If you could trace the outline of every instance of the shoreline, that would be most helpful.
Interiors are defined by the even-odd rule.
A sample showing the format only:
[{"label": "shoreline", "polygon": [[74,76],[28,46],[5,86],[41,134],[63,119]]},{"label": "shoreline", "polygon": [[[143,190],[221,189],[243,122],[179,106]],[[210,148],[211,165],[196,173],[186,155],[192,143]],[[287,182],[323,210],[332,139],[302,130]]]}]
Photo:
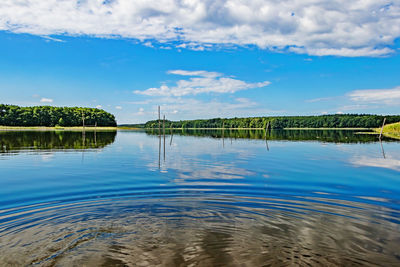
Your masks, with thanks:
[{"label": "shoreline", "polygon": [[382,128],[374,128],[373,131],[378,135],[380,135],[381,131],[383,136],[395,139],[400,140],[400,123],[394,123],[392,124],[388,124],[383,127],[383,131],[382,132]]}]

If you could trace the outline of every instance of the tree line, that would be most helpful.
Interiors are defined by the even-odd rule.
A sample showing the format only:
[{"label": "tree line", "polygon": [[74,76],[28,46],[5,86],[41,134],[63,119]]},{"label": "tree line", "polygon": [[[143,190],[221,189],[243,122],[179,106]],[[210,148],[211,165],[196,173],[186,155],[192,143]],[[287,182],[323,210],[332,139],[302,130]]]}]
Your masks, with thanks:
[{"label": "tree line", "polygon": [[83,126],[83,119],[86,126],[92,125],[103,126],[117,126],[115,116],[101,109],[93,108],[71,107],[36,106],[30,107],[22,107],[14,105],[10,105],[0,104],[0,125],[5,126],[45,126],[49,127],[58,126]]},{"label": "tree line", "polygon": [[[165,122],[166,128],[265,128],[277,129],[290,128],[374,128],[381,127],[385,117],[386,119],[386,123],[400,122],[400,115],[391,115],[385,116],[381,115],[361,114],[335,114],[333,115],[307,116],[287,116],[265,117],[233,118],[219,118],[195,120],[167,121]],[[158,120],[152,120],[145,123],[145,128],[159,128]]]}]

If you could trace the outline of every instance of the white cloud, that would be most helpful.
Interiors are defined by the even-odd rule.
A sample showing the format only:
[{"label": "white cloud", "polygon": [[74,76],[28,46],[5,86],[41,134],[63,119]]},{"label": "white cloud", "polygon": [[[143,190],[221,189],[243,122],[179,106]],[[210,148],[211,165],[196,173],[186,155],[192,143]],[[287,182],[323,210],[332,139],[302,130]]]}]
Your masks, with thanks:
[{"label": "white cloud", "polygon": [[153,44],[149,41],[142,44],[146,46],[149,47],[154,48]]},{"label": "white cloud", "polygon": [[53,101],[53,99],[48,98],[44,98],[44,97],[40,99],[40,102],[43,103],[52,103]]},{"label": "white cloud", "polygon": [[400,86],[390,89],[377,89],[361,90],[357,90],[353,91],[348,94],[349,98],[353,101],[363,103],[383,104],[390,105],[400,105]]},{"label": "white cloud", "polygon": [[115,106],[115,109],[122,110],[122,107],[120,106]]},{"label": "white cloud", "polygon": [[165,84],[158,88],[150,88],[144,91],[137,90],[133,93],[151,96],[176,96],[195,95],[203,93],[233,93],[241,90],[264,87],[271,83],[268,81],[253,83],[249,83],[236,79],[224,76],[224,75],[216,72],[198,71],[172,70],[167,73],[184,76],[190,76],[189,80],[181,80],[177,81],[175,86],[170,87]]},{"label": "white cloud", "polygon": [[325,97],[323,98],[318,98],[305,100],[305,102],[310,103],[325,101],[329,101],[335,99],[332,97]]},{"label": "white cloud", "polygon": [[[166,103],[160,107],[163,114],[167,114],[167,119],[200,119],[218,117],[233,117],[258,116],[282,113],[283,111],[272,110],[261,106],[257,103],[247,98],[235,98],[232,102],[215,100],[205,101],[192,98],[164,98],[160,99],[154,99],[154,103]],[[154,111],[156,111],[156,106],[154,106]],[[154,117],[157,112],[153,112]]]},{"label": "white cloud", "polygon": [[40,36],[43,38],[47,40],[47,41],[60,42],[65,42],[65,41],[60,39],[49,36],[43,35],[45,36]]},{"label": "white cloud", "polygon": [[313,55],[363,56],[381,56],[394,52],[389,46],[400,36],[400,2],[385,0],[361,0],[357,1],[337,0],[266,0],[262,1],[238,0],[154,0],[142,1],[120,0],[109,1],[97,0],[76,1],[38,0],[1,0],[0,5],[0,29],[17,33],[28,33],[41,36],[60,35],[86,35],[104,38],[114,38],[119,37],[137,39],[148,45],[158,42],[164,47],[171,45],[197,50],[202,50],[222,45],[252,45],[273,50],[285,50]]},{"label": "white cloud", "polygon": [[101,109],[102,107],[102,105],[97,105],[96,107],[97,109]]}]

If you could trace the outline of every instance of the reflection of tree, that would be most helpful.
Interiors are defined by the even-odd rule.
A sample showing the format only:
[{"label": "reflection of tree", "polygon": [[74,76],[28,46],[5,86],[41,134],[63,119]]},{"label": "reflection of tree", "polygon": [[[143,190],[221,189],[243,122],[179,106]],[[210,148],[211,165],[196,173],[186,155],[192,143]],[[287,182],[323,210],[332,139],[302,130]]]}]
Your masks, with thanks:
[{"label": "reflection of tree", "polygon": [[[376,135],[361,134],[357,134],[353,131],[345,130],[273,130],[269,131],[259,130],[216,130],[196,129],[194,130],[181,129],[177,130],[173,130],[173,133],[179,135],[219,138],[258,139],[277,140],[300,141],[312,141],[312,140],[324,142],[343,143],[359,143],[376,142],[377,140]],[[152,135],[158,134],[153,130],[147,130],[146,133]],[[388,141],[392,141],[389,138]]]},{"label": "reflection of tree", "polygon": [[102,148],[114,142],[117,131],[87,132],[50,131],[5,131],[0,133],[0,153],[6,153],[12,151],[17,151],[23,149],[81,149]]}]

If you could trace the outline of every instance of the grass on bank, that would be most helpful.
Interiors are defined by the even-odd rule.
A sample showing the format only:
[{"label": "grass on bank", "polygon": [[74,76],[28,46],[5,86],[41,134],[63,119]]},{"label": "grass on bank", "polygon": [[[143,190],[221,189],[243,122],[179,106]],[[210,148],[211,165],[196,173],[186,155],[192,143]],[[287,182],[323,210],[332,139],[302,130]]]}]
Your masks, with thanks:
[{"label": "grass on bank", "polygon": [[117,127],[92,127],[94,126],[88,127],[77,126],[71,127],[67,127],[57,126],[53,127],[33,126],[0,126],[0,130],[5,130],[10,131],[8,130],[19,131],[70,131],[84,131],[82,130],[89,131],[113,131],[117,130]]},{"label": "grass on bank", "polygon": [[[382,132],[383,135],[389,137],[397,139],[400,139],[400,122],[396,123],[394,123],[385,125]],[[376,128],[373,130],[377,133],[379,133],[381,132],[381,128]]]}]

